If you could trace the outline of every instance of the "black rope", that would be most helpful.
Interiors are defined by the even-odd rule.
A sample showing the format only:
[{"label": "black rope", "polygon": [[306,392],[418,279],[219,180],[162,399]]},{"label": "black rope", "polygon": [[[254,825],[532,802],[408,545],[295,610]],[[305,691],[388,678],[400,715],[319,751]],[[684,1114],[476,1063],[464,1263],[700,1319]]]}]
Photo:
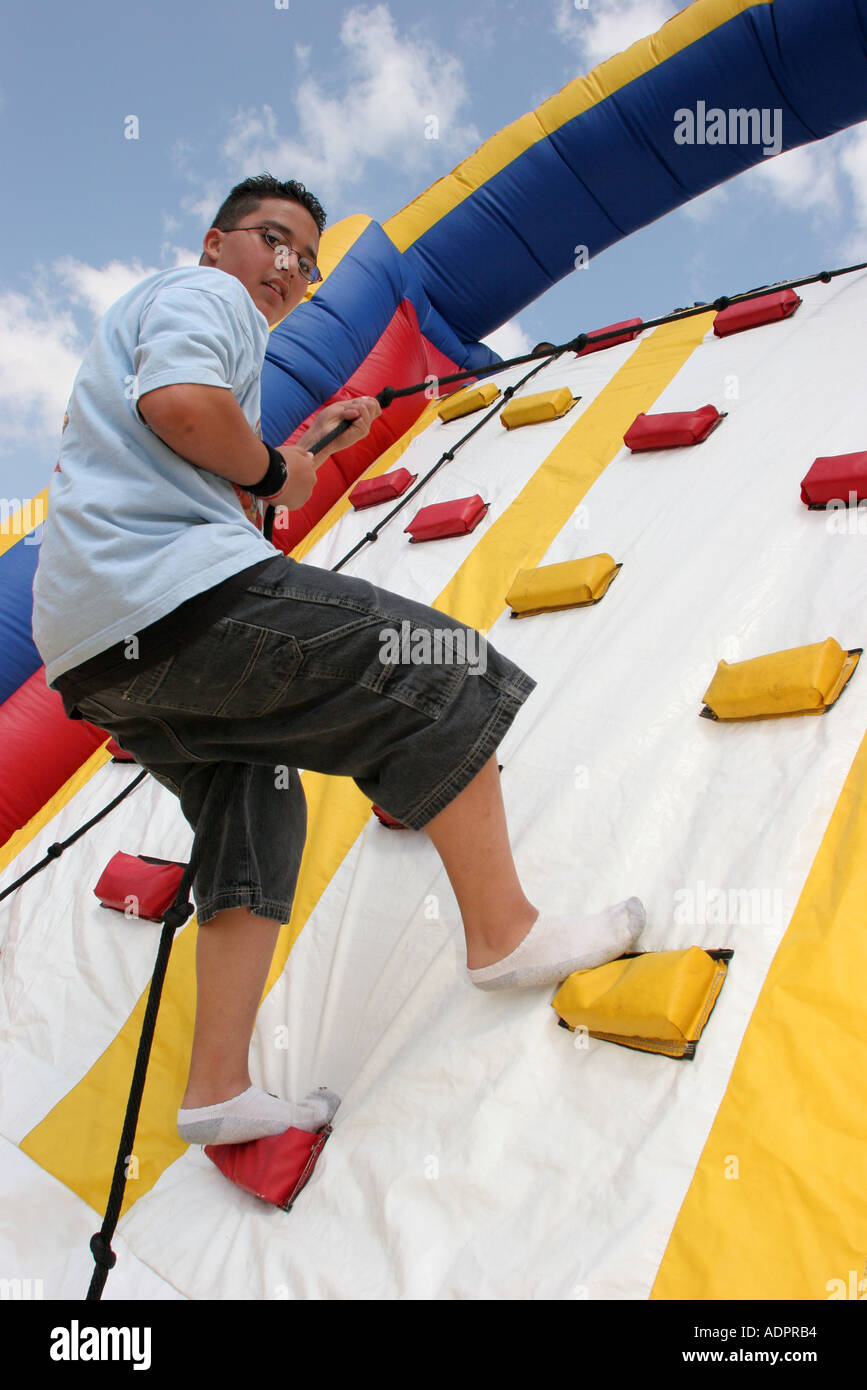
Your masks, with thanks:
[{"label": "black rope", "polygon": [[367,533],[332,569],[336,573],[364,546],[377,540],[380,532],[427,483],[434,474],[447,462],[452,461],[457,451],[492,418],[501,411],[510,398],[539,371],[550,363],[564,349],[560,349],[540,362],[517,383],[505,389],[493,406],[473,427],[447,450],[416,485],[400,497],[394,508],[379,521],[372,531]]},{"label": "black rope", "polygon": [[[87,1296],[88,1301],[100,1299],[109,1271],[117,1261],[110,1244],[120,1215],[127,1178],[126,1162],[132,1153],[151,1048],[166,970],[175,931],[192,915],[194,909],[189,899],[192,886],[202,855],[204,841],[196,839],[173,905],[165,912],[155,967],[150,986],[135,1065],[105,1214],[101,1228],[91,1239],[90,1247],[96,1265]],[[217,788],[225,807],[229,804],[228,769],[232,769],[232,763],[221,763],[215,775],[215,783],[223,776],[223,784]]]},{"label": "black rope", "polygon": [[183,882],[175,903],[166,913],[150,987],[128,1101],[106,1210],[101,1229],[91,1237],[90,1247],[96,1265],[87,1294],[87,1301],[99,1300],[109,1272],[116,1262],[116,1256],[110,1246],[120,1214],[127,1177],[126,1161],[132,1151],[158,1010],[174,932],[191,914],[193,909],[189,902],[180,903]]},{"label": "black rope", "polygon": [[[658,318],[640,322],[627,329],[620,327],[588,334],[583,332],[567,342],[553,349],[540,365],[546,365],[568,350],[579,353],[588,345],[623,337],[627,332],[634,336],[649,329],[690,318],[714,310],[718,312],[735,304],[745,302],[772,292],[779,292],[817,282],[828,283],[835,277],[867,269],[867,261],[831,271],[822,271],[807,277],[760,287],[732,296],[720,296],[710,303],[696,304],[693,308],[676,310]],[[414,394],[433,386],[440,387],[472,379],[477,380],[539,358],[538,350],[480,368],[468,369],[437,378],[428,377],[424,381],[402,388],[384,387],[375,398],[383,410],[396,399]],[[354,423],[346,418],[308,449],[314,455],[330,445]],[[383,522],[391,519],[447,459],[445,455],[423,481],[401,499],[401,503]],[[268,505],[265,514],[263,535],[267,541],[272,541],[275,509]],[[377,538],[375,527],[334,569],[338,569],[366,543]],[[467,440],[462,439],[458,447]]]},{"label": "black rope", "polygon": [[[195,911],[189,900],[191,886],[202,854],[202,844],[197,844],[194,849],[179,886],[174,903],[165,913],[156,962],[150,985],[143,1024],[105,1216],[100,1230],[91,1239],[90,1246],[96,1265],[87,1296],[87,1300],[99,1300],[109,1271],[117,1260],[110,1244],[119,1218],[127,1178],[126,1161],[132,1151],[160,1000],[174,933]],[[60,856],[67,848],[103,819],[150,775],[144,768],[124,790],[65,840],[49,846],[45,858],[0,893],[0,902]],[[224,790],[224,800],[228,805],[228,792]]]}]

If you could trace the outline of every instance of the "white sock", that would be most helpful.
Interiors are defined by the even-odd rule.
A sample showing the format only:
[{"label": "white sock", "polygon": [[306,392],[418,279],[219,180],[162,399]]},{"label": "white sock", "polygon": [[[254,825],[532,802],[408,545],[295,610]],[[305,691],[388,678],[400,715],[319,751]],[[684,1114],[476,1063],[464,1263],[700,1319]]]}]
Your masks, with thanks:
[{"label": "white sock", "polygon": [[554,916],[541,913],[528,934],[511,954],[488,966],[467,971],[473,985],[488,990],[558,984],[574,971],[593,968],[611,961],[632,949],[646,922],[644,907],[638,898],[633,897],[600,913],[589,916]]},{"label": "white sock", "polygon": [[188,1143],[205,1144],[239,1143],[279,1134],[293,1128],[315,1132],[330,1122],[340,1103],[340,1097],[324,1087],[308,1092],[301,1104],[293,1104],[251,1086],[247,1091],[224,1102],[204,1107],[178,1109],[177,1126],[180,1138]]}]

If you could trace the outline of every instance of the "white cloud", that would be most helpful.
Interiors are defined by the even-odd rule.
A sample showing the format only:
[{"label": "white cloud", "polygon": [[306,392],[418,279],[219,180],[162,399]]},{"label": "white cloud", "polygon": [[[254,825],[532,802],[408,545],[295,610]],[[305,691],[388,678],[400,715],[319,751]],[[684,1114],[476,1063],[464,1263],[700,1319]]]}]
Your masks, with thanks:
[{"label": "white cloud", "polygon": [[137,260],[130,263],[114,260],[101,270],[69,257],[53,262],[51,274],[53,282],[58,278],[66,284],[68,299],[86,307],[95,323],[100,319],[111,305],[146,277],[156,273],[159,267],[144,267]]},{"label": "white cloud", "polygon": [[175,140],[170,148],[169,155],[174,166],[179,172],[187,173],[197,154],[196,145],[186,138],[180,137]]},{"label": "white cloud", "polygon": [[387,5],[378,4],[369,10],[353,7],[344,16],[338,39],[345,51],[343,91],[339,96],[329,95],[315,77],[307,75],[295,88],[295,134],[285,134],[271,106],[239,111],[222,151],[243,172],[267,169],[278,177],[296,177],[327,199],[362,181],[370,160],[386,160],[410,170],[426,168],[433,130],[441,145],[462,155],[480,142],[476,127],[459,125],[456,119],[467,98],[460,60],[426,40],[399,37]]},{"label": "white cloud", "polygon": [[201,244],[196,250],[192,250],[172,244],[162,244],[160,253],[169,264],[164,268],[173,268],[198,265],[202,252]]},{"label": "white cloud", "polygon": [[607,0],[604,8],[592,0],[585,6],[579,6],[572,0],[561,0],[555,21],[556,32],[575,46],[583,59],[593,66],[623,51],[636,41],[654,33],[670,18],[685,7],[682,0]]},{"label": "white cloud", "polygon": [[515,356],[519,356],[530,352],[535,345],[527,336],[517,319],[512,319],[499,327],[482,340],[488,346],[501,357],[505,360]]},{"label": "white cloud", "polygon": [[847,237],[841,249],[844,259],[853,263],[867,261],[867,125],[862,124],[850,132],[840,155],[839,163],[842,175],[847,181],[854,212],[854,224],[850,237]]},{"label": "white cloud", "polygon": [[761,190],[774,201],[801,212],[821,208],[824,214],[838,215],[840,211],[840,190],[837,153],[826,140],[794,149],[770,158],[763,159],[740,177],[743,185],[751,184],[756,191]]},{"label": "white cloud", "polygon": [[[47,267],[36,265],[30,291],[0,293],[0,397],[3,401],[0,447],[3,451],[28,441],[36,455],[59,442],[65,408],[83,355],[95,325],[112,303],[157,268],[114,261],[100,269],[66,256]],[[89,322],[82,330],[73,313],[73,305],[81,305]]]},{"label": "white cloud", "polygon": [[797,214],[808,214],[826,237],[839,236],[833,254],[844,259],[863,260],[867,251],[867,128],[863,124],[764,161],[742,175],[738,182],[753,193]]},{"label": "white cloud", "polygon": [[202,237],[212,224],[212,220],[228,194],[227,181],[223,180],[213,180],[206,185],[202,193],[197,196],[182,198],[182,204],[185,214],[199,218],[202,229]]},{"label": "white cloud", "polygon": [[705,223],[718,215],[729,197],[729,185],[721,184],[692,199],[683,206],[684,215],[692,221],[699,223]]},{"label": "white cloud", "polygon": [[50,439],[59,444],[65,408],[86,342],[70,313],[49,303],[46,295],[36,306],[32,295],[9,292],[0,295],[0,397],[3,401],[2,426],[0,438],[3,448],[26,441],[32,442],[35,452]]}]

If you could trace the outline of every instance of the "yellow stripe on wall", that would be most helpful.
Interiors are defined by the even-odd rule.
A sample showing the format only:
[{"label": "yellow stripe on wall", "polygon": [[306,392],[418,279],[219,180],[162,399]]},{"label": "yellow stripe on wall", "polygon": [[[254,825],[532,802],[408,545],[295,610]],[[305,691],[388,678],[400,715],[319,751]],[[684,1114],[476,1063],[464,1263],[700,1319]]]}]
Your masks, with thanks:
[{"label": "yellow stripe on wall", "polygon": [[502,516],[486,529],[468,562],[460,568],[434,605],[460,621],[486,631],[505,609],[505,597],[519,568],[535,568],[595,481],[623,446],[623,436],[639,412],[646,412],[699,345],[713,319],[712,311],[660,327],[647,336],[558,444]]},{"label": "yellow stripe on wall", "polygon": [[522,154],[560,127],[745,11],[774,0],[698,0],[667,21],[657,33],[640,40],[592,70],[590,74],[573,80],[545,102],[495,134],[446,176],[438,180],[384,224],[384,230],[399,250],[404,251],[441,219]]},{"label": "yellow stripe on wall", "polygon": [[867,1298],[867,1106],[864,1101],[864,1079],[867,1075],[867,1032],[862,987],[867,970],[867,736],[856,755],[788,929],[772,963],[741,1046],[721,1104],[650,1293],[653,1299],[825,1300]]},{"label": "yellow stripe on wall", "polygon": [[[508,510],[490,526],[432,606],[484,631],[505,609],[505,594],[518,567],[537,564],[590,487],[623,446],[623,434],[639,412],[648,410],[701,341],[714,316],[712,310],[679,323],[661,326],[642,342],[542,464]],[[20,1148],[101,1212],[108,1193],[144,1010],[144,995],[125,1026],[81,1082],[27,1135]],[[169,964],[134,1151],[139,1176],[127,1186],[124,1210],[154,1185],[163,1170],[187,1148],[176,1136],[175,1115],[186,1083],[194,1015],[195,985],[195,929],[192,922],[177,937]],[[308,802],[308,833],[291,920],[281,932],[265,991],[279,978],[294,943],[334,874],[370,818],[370,804],[352,780],[305,773],[302,779]]]}]

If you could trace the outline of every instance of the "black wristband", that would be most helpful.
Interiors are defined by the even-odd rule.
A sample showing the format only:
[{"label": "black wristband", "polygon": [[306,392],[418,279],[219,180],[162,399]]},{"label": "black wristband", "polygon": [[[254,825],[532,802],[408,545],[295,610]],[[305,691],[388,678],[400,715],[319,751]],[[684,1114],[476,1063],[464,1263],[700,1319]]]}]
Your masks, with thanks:
[{"label": "black wristband", "polygon": [[272,497],[279,493],[285,485],[288,477],[288,469],[284,458],[278,451],[266,444],[269,454],[269,466],[265,475],[257,484],[251,485],[243,484],[246,490],[254,496],[267,498]]}]

